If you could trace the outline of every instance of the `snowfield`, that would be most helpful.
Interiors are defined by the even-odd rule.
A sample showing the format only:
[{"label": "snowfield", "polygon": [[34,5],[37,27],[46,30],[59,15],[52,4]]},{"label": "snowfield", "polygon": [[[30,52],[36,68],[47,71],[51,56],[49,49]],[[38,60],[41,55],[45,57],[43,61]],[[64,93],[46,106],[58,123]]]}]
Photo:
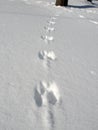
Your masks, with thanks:
[{"label": "snowfield", "polygon": [[0,0],[0,130],[98,130],[98,0],[93,0],[93,5],[85,0],[69,0],[69,6],[65,8],[66,7],[55,7],[55,0]]}]

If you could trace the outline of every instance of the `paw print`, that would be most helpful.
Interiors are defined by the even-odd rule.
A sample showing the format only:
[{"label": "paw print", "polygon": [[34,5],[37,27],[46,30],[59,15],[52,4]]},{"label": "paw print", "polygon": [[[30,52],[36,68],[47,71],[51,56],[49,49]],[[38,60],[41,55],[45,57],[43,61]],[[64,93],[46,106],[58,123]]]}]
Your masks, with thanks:
[{"label": "paw print", "polygon": [[60,96],[58,88],[55,82],[50,82],[48,83],[44,81],[43,81],[39,83],[35,89],[34,98],[37,106],[40,107],[43,105],[44,106],[46,106],[50,104],[53,105],[57,105],[55,104],[60,102]]}]

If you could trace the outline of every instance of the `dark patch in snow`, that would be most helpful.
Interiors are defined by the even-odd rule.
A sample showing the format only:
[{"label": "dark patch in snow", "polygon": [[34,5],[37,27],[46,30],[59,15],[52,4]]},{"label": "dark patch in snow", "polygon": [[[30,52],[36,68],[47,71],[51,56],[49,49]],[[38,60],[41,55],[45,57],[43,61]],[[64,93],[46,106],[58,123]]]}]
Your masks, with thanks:
[{"label": "dark patch in snow", "polygon": [[50,123],[52,130],[54,127],[55,122],[54,117],[54,113],[50,110],[47,112],[49,113]]},{"label": "dark patch in snow", "polygon": [[48,103],[49,103],[53,105],[55,105],[57,101],[57,100],[53,92],[51,91],[47,93],[47,97]]},{"label": "dark patch in snow", "polygon": [[42,105],[42,100],[41,96],[37,90],[36,88],[34,92],[34,97],[36,105],[39,107],[43,106]]},{"label": "dark patch in snow", "polygon": [[81,9],[90,8],[96,8],[96,6],[92,5],[69,5],[68,7]]},{"label": "dark patch in snow", "polygon": [[39,58],[43,60],[44,58],[41,52],[38,53]]}]

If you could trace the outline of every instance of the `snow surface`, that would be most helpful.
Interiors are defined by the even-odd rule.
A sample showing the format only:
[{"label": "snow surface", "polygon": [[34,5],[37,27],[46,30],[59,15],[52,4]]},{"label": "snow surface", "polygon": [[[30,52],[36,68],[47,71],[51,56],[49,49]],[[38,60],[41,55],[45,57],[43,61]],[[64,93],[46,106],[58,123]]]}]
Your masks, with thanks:
[{"label": "snow surface", "polygon": [[0,0],[0,130],[98,130],[98,0],[93,0],[93,5],[85,0],[69,0],[69,6],[65,8],[66,7],[55,7],[55,0]]}]

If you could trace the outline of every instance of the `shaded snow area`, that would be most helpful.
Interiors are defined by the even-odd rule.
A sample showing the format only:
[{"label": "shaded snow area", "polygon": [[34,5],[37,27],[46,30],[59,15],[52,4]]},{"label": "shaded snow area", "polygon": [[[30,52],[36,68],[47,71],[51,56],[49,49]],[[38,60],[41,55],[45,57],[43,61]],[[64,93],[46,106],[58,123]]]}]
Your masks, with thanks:
[{"label": "shaded snow area", "polygon": [[55,0],[0,0],[0,130],[98,130],[98,0],[93,0],[93,5],[85,0],[69,0],[69,6],[65,8],[66,7],[55,7]]}]

